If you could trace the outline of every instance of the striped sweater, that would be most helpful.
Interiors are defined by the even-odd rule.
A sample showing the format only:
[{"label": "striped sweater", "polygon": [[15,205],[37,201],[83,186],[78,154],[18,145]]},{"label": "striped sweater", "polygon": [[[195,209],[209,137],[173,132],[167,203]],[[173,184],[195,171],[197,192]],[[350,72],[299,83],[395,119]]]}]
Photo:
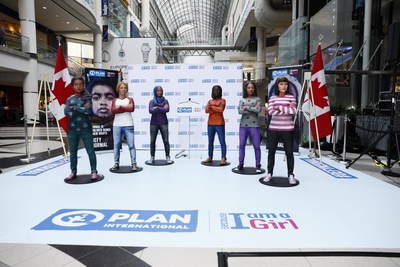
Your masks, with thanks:
[{"label": "striped sweater", "polygon": [[273,96],[270,97],[268,103],[268,115],[271,115],[269,126],[269,130],[274,131],[294,131],[294,124],[293,115],[297,114],[296,105],[296,101],[293,95],[288,94],[283,97]]}]

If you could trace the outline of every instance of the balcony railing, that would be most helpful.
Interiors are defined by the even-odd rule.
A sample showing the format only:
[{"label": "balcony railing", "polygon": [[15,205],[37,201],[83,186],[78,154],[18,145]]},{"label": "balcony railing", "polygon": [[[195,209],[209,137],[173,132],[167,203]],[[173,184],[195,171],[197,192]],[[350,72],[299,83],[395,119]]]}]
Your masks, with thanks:
[{"label": "balcony railing", "polygon": [[[25,51],[24,47],[29,47],[29,41],[30,43],[29,37],[23,36],[19,33],[10,31],[5,29],[5,42],[4,46],[11,49],[18,51],[23,52]],[[38,61],[40,61],[48,64],[55,65],[56,61],[57,53],[58,52],[55,48],[39,42],[37,45],[37,51]],[[67,65],[70,73],[74,76],[82,75],[84,66],[78,62],[69,57],[66,57],[67,61]]]}]

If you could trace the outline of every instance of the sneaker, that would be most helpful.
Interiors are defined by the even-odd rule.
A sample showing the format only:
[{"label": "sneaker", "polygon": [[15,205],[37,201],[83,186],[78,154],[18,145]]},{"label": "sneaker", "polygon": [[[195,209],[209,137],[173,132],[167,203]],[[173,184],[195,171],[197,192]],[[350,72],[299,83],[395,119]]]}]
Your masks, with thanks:
[{"label": "sneaker", "polygon": [[227,158],[221,158],[220,165],[221,166],[223,166],[227,164],[226,159]]},{"label": "sneaker", "polygon": [[256,169],[256,173],[262,173],[262,172],[260,167],[257,167]]},{"label": "sneaker", "polygon": [[206,160],[202,161],[202,163],[212,163],[213,160],[212,160],[209,156]]},{"label": "sneaker", "polygon": [[115,171],[119,169],[119,164],[118,163],[114,163],[116,164],[110,169],[113,171]]},{"label": "sneaker", "polygon": [[137,164],[135,163],[132,164],[132,169],[130,170],[134,171],[137,171]]},{"label": "sneaker", "polygon": [[293,184],[292,185],[296,184],[296,180],[294,179],[294,175],[292,174],[288,176],[290,177],[288,178],[289,180],[289,184]]},{"label": "sneaker", "polygon": [[243,170],[243,164],[239,164],[236,168],[238,170]]},{"label": "sneaker", "polygon": [[91,179],[92,181],[96,181],[98,179],[97,172],[95,171],[91,173]]},{"label": "sneaker", "polygon": [[70,181],[77,178],[77,177],[76,173],[72,173],[74,172],[70,173],[70,175],[65,179],[68,181]]},{"label": "sneaker", "polygon": [[151,156],[150,161],[149,159],[148,163],[153,164],[155,160],[154,156]]},{"label": "sneaker", "polygon": [[270,173],[268,173],[267,176],[264,177],[263,181],[266,182],[270,182],[272,179],[272,174]]},{"label": "sneaker", "polygon": [[173,163],[172,162],[172,161],[170,157],[171,156],[166,156],[166,158],[167,164]]}]

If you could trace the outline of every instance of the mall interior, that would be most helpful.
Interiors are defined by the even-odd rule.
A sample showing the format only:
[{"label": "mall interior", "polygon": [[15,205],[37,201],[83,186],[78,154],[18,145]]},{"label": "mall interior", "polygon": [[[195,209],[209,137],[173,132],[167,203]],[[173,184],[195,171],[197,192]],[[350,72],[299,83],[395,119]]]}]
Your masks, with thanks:
[{"label": "mall interior", "polygon": [[[257,84],[262,101],[266,101],[271,70],[289,66],[298,66],[307,73],[311,71],[318,46],[321,46],[329,98],[331,113],[340,116],[351,116],[350,132],[366,142],[369,137],[356,127],[368,125],[377,130],[396,129],[400,122],[397,118],[400,111],[400,78],[398,65],[400,60],[400,1],[390,0],[147,0],[0,0],[0,91],[5,93],[0,95],[3,107],[0,125],[0,143],[5,143],[13,129],[20,134],[37,119],[40,126],[46,126],[46,120],[54,127],[54,118],[37,110],[44,110],[48,102],[48,93],[41,89],[43,82],[52,84],[58,48],[61,44],[70,75],[83,76],[86,68],[113,68],[120,70],[136,59],[111,62],[106,48],[112,45],[121,46],[121,40],[130,40],[142,44],[145,39],[155,43],[153,50],[154,56],[148,64],[199,64],[228,63],[243,64],[243,82],[252,81]],[[141,247],[102,247],[104,255],[115,260],[102,263],[88,256],[96,251],[93,246],[47,245],[0,244],[0,266],[166,266],[217,266],[201,260],[201,255],[211,255],[217,260],[214,251],[153,250],[160,257],[175,253],[180,254],[190,253],[194,264],[165,263],[161,260],[153,265],[138,258],[116,261],[124,253],[135,254],[146,249]],[[305,261],[289,261],[284,256],[269,265],[264,262],[237,262],[231,266],[328,266],[323,260],[315,265]],[[52,257],[73,259],[53,262],[33,256],[33,250],[37,255],[50,249],[56,251]],[[376,150],[384,156],[391,145],[382,144]],[[340,258],[329,266],[354,266],[353,262],[347,265]],[[343,135],[346,119],[336,120]],[[400,266],[399,259],[380,266]],[[11,254],[25,261],[10,261]],[[365,262],[356,266],[376,266]],[[0,168],[15,167],[11,160],[9,165]],[[77,260],[85,254],[85,262]],[[143,49],[138,48],[136,52],[142,55]],[[392,139],[393,147],[399,147]],[[358,143],[352,149],[357,152]]]}]

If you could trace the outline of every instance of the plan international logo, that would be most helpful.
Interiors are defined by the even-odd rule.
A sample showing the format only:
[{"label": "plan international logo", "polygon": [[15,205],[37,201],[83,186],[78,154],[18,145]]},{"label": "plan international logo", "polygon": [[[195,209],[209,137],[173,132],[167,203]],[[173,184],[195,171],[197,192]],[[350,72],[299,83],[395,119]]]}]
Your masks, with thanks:
[{"label": "plan international logo", "polygon": [[63,159],[57,160],[41,166],[24,172],[17,174],[17,176],[36,176],[45,172],[52,169],[56,168],[65,164],[69,163],[69,160],[64,158]]},{"label": "plan international logo", "polygon": [[298,230],[299,228],[294,219],[287,213],[220,213],[220,225],[221,229],[252,230],[269,230],[273,231],[280,230]]},{"label": "plan international logo", "polygon": [[319,160],[307,158],[302,158],[300,159],[306,162],[320,170],[335,178],[342,179],[356,179],[358,178],[348,173],[344,172],[325,163],[323,163],[321,164]]},{"label": "plan international logo", "polygon": [[49,217],[31,229],[36,230],[73,230],[88,231],[92,230],[97,231],[123,231],[146,232],[196,232],[198,221],[198,210],[172,211],[148,210],[86,210],[62,209]]}]

